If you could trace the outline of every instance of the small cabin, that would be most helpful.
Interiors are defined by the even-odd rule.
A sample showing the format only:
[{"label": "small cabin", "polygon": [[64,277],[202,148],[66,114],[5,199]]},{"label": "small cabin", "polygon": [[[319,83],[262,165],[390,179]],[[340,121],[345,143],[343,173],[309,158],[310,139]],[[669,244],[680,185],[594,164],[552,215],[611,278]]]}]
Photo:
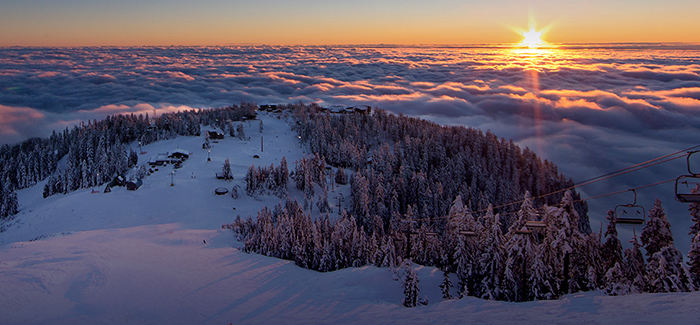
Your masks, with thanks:
[{"label": "small cabin", "polygon": [[168,158],[173,159],[177,159],[181,161],[187,160],[189,157],[189,152],[186,151],[178,148],[168,153]]},{"label": "small cabin", "polygon": [[152,166],[161,166],[170,162],[170,159],[167,154],[159,154],[155,157],[153,157],[149,160],[148,164]]},{"label": "small cabin", "polygon": [[107,185],[111,187],[118,186],[124,186],[126,182],[126,180],[122,174],[118,174],[117,176],[112,179],[112,181]]},{"label": "small cabin", "polygon": [[126,186],[127,190],[132,191],[134,191],[138,189],[143,183],[144,182],[140,179],[139,179],[135,182],[130,181],[126,183]]},{"label": "small cabin", "polygon": [[264,111],[272,112],[277,110],[277,105],[267,104],[269,105],[261,105],[259,106],[259,110]]},{"label": "small cabin", "polygon": [[358,114],[367,115],[371,114],[371,106],[365,105],[356,105],[352,107],[353,111]]},{"label": "small cabin", "polygon": [[224,139],[224,134],[220,132],[214,131],[207,131],[208,138],[214,140]]}]

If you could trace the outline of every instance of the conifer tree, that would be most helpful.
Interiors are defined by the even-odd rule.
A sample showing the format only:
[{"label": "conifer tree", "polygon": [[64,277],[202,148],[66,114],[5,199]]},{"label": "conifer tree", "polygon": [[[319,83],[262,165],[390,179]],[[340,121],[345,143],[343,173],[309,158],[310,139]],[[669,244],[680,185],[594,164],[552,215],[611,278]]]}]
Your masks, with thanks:
[{"label": "conifer tree", "polygon": [[648,292],[687,292],[695,290],[695,285],[693,284],[692,277],[687,267],[683,262],[682,254],[678,251],[672,242],[659,251],[653,254],[649,259],[647,266],[648,288]]},{"label": "conifer tree", "polygon": [[419,302],[420,291],[418,286],[419,280],[416,274],[411,265],[411,261],[407,260],[405,263],[404,268],[405,275],[403,284],[404,292],[404,298],[402,301],[402,305],[405,307],[416,307]]},{"label": "conifer tree", "polygon": [[688,253],[689,263],[688,261],[689,267],[689,271],[692,277],[694,285],[696,286],[696,288],[700,287],[700,233],[694,236],[691,243],[691,247]]},{"label": "conifer tree", "polygon": [[[693,281],[696,287],[700,287],[700,203],[690,203],[689,209],[693,224],[690,229],[689,235],[691,235],[691,246],[687,255],[689,260],[688,262],[689,270],[693,279]],[[692,194],[696,194],[700,193],[700,184],[690,191]]]},{"label": "conifer tree", "polygon": [[642,252],[641,251],[641,245],[636,234],[636,231],[633,230],[633,236],[629,243],[632,243],[632,247],[625,250],[624,274],[626,275],[629,285],[630,292],[640,293],[646,290],[646,263]]},{"label": "conifer tree", "polygon": [[641,241],[646,251],[646,255],[649,257],[658,252],[663,248],[673,243],[673,236],[671,232],[670,226],[660,200],[657,198],[652,209],[650,211],[648,220],[641,234]]},{"label": "conifer tree", "polygon": [[453,285],[452,284],[449,274],[450,273],[445,270],[443,270],[443,280],[440,285],[441,290],[443,297],[443,299],[448,300],[453,299],[453,297],[450,291]]},{"label": "conifer tree", "polygon": [[552,278],[551,272],[545,262],[545,256],[544,251],[550,249],[543,245],[539,245],[535,251],[535,255],[533,261],[531,270],[529,274],[528,282],[530,287],[530,296],[527,300],[531,299],[538,300],[547,300],[556,299],[557,297],[558,288],[555,279]]},{"label": "conifer tree", "polygon": [[231,174],[231,165],[229,159],[230,158],[226,158],[223,164],[222,169],[222,175],[224,179],[228,180],[233,178]]},{"label": "conifer tree", "polygon": [[603,245],[601,253],[604,264],[604,268],[606,272],[617,264],[623,264],[623,252],[621,243],[617,236],[616,221],[614,210],[609,210],[606,217],[609,222],[605,233],[606,241]]},{"label": "conifer tree", "polygon": [[608,269],[604,277],[605,286],[605,290],[606,294],[613,296],[624,295],[629,293],[630,291],[629,281],[624,273],[624,269],[620,263],[621,262],[616,262],[613,266]]},{"label": "conifer tree", "polygon": [[[700,203],[692,203],[688,205],[693,224],[691,226],[689,234],[693,239],[700,231]],[[691,190],[691,194],[700,194],[700,183],[696,187]]]},{"label": "conifer tree", "polygon": [[517,219],[512,224],[506,237],[508,238],[505,244],[506,257],[503,284],[505,299],[511,301],[524,301],[529,300],[530,293],[528,276],[531,272],[531,266],[533,262],[536,249],[532,234],[520,233],[516,232],[520,230],[527,230],[524,223],[536,220],[536,212],[532,204],[532,199],[530,193],[526,192],[521,208],[516,215]]},{"label": "conifer tree", "polygon": [[246,136],[245,134],[244,127],[243,123],[239,123],[241,124],[238,124],[237,129],[236,127],[237,137],[241,140],[246,140]]},{"label": "conifer tree", "polygon": [[494,220],[489,223],[491,228],[488,231],[488,235],[484,249],[479,260],[479,272],[481,279],[480,285],[478,286],[477,291],[482,298],[489,300],[497,300],[501,299],[503,293],[501,280],[505,264],[506,254],[504,247],[504,238],[501,229],[500,217],[498,213],[494,215],[492,205],[489,205],[485,217],[486,220]]}]

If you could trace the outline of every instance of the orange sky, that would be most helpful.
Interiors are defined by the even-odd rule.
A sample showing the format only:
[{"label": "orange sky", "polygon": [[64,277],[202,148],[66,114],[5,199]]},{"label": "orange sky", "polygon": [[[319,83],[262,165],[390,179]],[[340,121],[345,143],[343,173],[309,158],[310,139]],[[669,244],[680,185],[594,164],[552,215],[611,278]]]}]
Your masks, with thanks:
[{"label": "orange sky", "polygon": [[511,29],[528,29],[528,17],[533,16],[537,28],[550,26],[543,39],[553,43],[572,42],[700,42],[700,20],[696,16],[700,9],[700,1],[670,0],[665,2],[620,0],[574,2],[570,1],[457,1],[453,0],[419,1],[380,0],[376,1],[300,0],[283,1],[279,0],[238,1],[206,0],[143,1],[127,0],[113,2],[78,0],[11,0],[0,5],[0,46],[49,46],[218,45],[252,43],[257,44],[437,44],[504,43],[518,42],[523,38]]}]

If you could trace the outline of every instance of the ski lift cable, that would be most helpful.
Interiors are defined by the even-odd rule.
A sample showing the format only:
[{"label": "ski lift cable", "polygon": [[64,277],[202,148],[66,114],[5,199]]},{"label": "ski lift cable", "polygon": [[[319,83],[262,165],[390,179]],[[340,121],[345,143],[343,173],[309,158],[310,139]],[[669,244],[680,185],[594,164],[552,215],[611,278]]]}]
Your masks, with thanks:
[{"label": "ski lift cable", "polygon": [[[616,195],[628,192],[631,190],[639,190],[675,181],[675,178],[662,181],[644,185],[633,188],[608,193],[589,197],[575,200],[571,202],[574,203],[579,202],[596,199],[604,197]],[[417,218],[413,220],[429,221],[432,220],[448,219],[450,216],[441,216],[443,217],[425,218]],[[512,212],[498,213],[501,217],[519,213],[516,211],[510,211]],[[477,211],[470,212],[468,213],[477,214],[486,211],[482,209]],[[558,206],[559,204],[552,206],[553,207]]]},{"label": "ski lift cable", "polygon": [[[569,190],[588,185],[601,181],[650,167],[688,156],[687,155],[687,151],[700,147],[700,145],[699,145],[667,155],[650,160],[612,172],[592,178],[576,185],[540,195],[532,198],[533,200],[542,198]],[[520,200],[492,207],[494,209],[501,208],[517,204],[521,204],[525,200]],[[483,210],[474,211],[474,213],[478,213],[486,211],[486,209],[481,209]],[[672,157],[677,154],[678,156]],[[682,155],[678,155],[678,154],[682,153]],[[626,190],[622,192],[628,191]]]},{"label": "ski lift cable", "polygon": [[615,171],[588,179],[579,183],[585,183],[604,177],[621,172],[623,171],[641,166],[679,154],[684,154],[680,157],[686,156],[688,152],[692,150],[700,147],[700,144],[692,147],[682,150],[677,151],[672,153],[643,162]]},{"label": "ski lift cable", "polygon": [[[692,149],[700,148],[700,144],[692,147],[646,161],[595,177],[589,179],[579,184],[570,187],[547,193],[532,198],[533,200],[542,198],[569,190],[588,185],[604,180],[661,164],[681,158],[686,157]],[[580,202],[623,193],[633,190],[637,190],[655,186],[674,181],[677,179],[673,178],[668,180],[658,182],[620,191],[617,191],[581,199],[574,200],[573,203]],[[522,204],[525,200],[524,199],[492,207],[492,209],[496,209],[518,204]],[[448,216],[428,218],[416,218],[415,220],[431,220],[447,219]],[[476,214],[488,211],[488,208],[470,212]],[[517,213],[517,211],[501,214],[501,216]]]},{"label": "ski lift cable", "polygon": [[626,190],[619,191],[593,196],[586,198],[573,201],[576,202],[585,201],[588,200],[595,199],[608,196],[615,195],[627,192],[631,190],[637,190],[655,186],[675,181],[675,177],[667,180],[654,183],[641,186],[633,188]]},{"label": "ski lift cable", "polygon": [[[579,184],[574,186],[533,197],[533,200],[541,198],[568,190],[587,185],[600,181],[611,178],[642,169],[650,167],[667,162],[682,158],[687,156],[686,150],[684,150],[660,157],[613,172],[591,179],[586,183]],[[625,193],[631,190],[637,190],[655,186],[671,182],[677,180],[674,178],[671,179],[649,184],[629,189],[612,192],[580,199],[574,200],[573,203],[579,202]],[[513,202],[491,207],[492,209],[496,209],[518,204],[522,204],[525,200],[521,200]],[[488,208],[470,212],[472,213],[478,214],[488,210]],[[517,213],[517,211],[511,211],[513,212],[502,213],[501,216]],[[443,219],[447,219],[447,216],[431,218],[434,220]],[[680,153],[684,153],[683,155],[675,157],[670,157]],[[700,146],[700,145],[688,148],[688,151]],[[650,162],[655,162],[652,164],[644,165]],[[423,219],[428,219],[426,218],[419,218],[416,220]],[[663,160],[658,159],[668,158]]]}]

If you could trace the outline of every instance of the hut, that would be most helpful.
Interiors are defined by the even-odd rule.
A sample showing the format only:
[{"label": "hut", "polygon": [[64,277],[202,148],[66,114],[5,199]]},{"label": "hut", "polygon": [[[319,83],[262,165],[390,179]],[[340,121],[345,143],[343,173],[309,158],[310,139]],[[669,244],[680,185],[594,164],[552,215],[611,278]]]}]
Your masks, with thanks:
[{"label": "hut", "polygon": [[176,159],[182,161],[187,160],[189,157],[189,152],[186,151],[178,148],[168,153],[168,158],[172,159],[170,160]]},{"label": "hut", "polygon": [[143,183],[141,179],[139,179],[135,182],[130,181],[126,183],[126,186],[127,190],[134,191],[138,189]]},{"label": "hut", "polygon": [[110,193],[111,191],[111,187],[108,183],[108,186],[107,184],[104,190],[103,193]]},{"label": "hut", "polygon": [[167,155],[168,154],[159,154],[155,157],[152,157],[148,163],[152,166],[161,166],[168,163],[170,160]]},{"label": "hut", "polygon": [[207,132],[209,139],[215,140],[224,139],[224,134],[220,132],[212,131],[207,131]]}]

